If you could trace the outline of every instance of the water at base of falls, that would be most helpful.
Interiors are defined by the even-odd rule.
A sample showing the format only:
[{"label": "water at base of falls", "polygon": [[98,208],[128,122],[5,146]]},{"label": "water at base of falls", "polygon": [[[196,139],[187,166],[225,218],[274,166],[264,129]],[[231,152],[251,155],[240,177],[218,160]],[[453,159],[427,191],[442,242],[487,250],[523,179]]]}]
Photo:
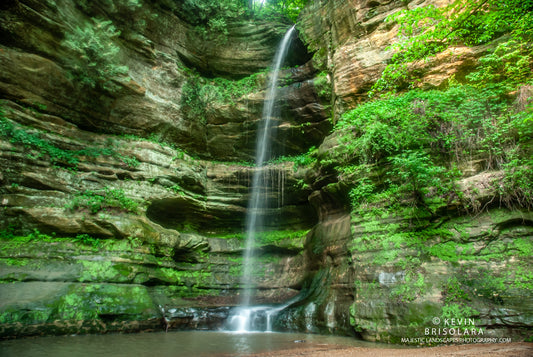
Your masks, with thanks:
[{"label": "water at base of falls", "polygon": [[253,306],[251,307],[242,307],[236,308],[228,319],[226,325],[226,329],[237,333],[260,332],[272,332],[271,320],[269,312],[270,307],[266,306]]},{"label": "water at base of falls", "polygon": [[275,316],[281,311],[290,305],[293,301],[292,300],[284,304],[276,306],[263,305],[238,307],[233,310],[224,327],[225,331],[230,331],[238,333],[261,332],[273,332],[273,324]]},{"label": "water at base of falls", "polygon": [[[282,351],[304,347],[319,347],[321,351],[329,347],[335,350],[342,346],[355,346],[369,348],[390,348],[390,345],[382,345],[358,340],[348,337],[296,334],[274,333],[249,333],[245,335],[225,332],[203,331],[169,331],[168,333],[162,332],[130,334],[118,334],[40,337],[0,341],[0,356],[30,357],[41,356],[66,357],[79,357],[156,356],[205,356],[243,356],[257,353],[275,355]],[[380,354],[380,350],[376,350],[376,355]]]}]

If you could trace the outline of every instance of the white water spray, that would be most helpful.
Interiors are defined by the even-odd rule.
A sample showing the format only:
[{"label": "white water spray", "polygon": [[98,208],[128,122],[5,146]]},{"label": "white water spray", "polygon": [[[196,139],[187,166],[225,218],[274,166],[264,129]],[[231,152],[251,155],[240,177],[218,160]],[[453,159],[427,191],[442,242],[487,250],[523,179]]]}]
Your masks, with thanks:
[{"label": "white water spray", "polygon": [[265,161],[270,160],[271,146],[271,137],[273,125],[272,117],[274,113],[278,83],[279,71],[288,50],[291,37],[295,27],[293,26],[287,31],[278,48],[273,63],[273,70],[271,74],[265,99],[262,116],[262,123],[258,133],[256,145],[256,156],[255,160],[256,168],[253,175],[252,181],[251,196],[248,207],[246,221],[246,243],[243,264],[243,275],[241,281],[243,291],[241,296],[240,307],[235,315],[230,318],[230,329],[240,332],[246,332],[253,329],[254,312],[264,312],[267,317],[267,330],[271,330],[271,323],[273,312],[267,311],[272,308],[276,313],[282,309],[262,306],[250,307],[253,291],[252,273],[254,262],[254,244],[256,234],[263,225],[262,218],[267,207],[267,199],[262,191],[269,184],[266,176],[267,172],[264,167]]}]

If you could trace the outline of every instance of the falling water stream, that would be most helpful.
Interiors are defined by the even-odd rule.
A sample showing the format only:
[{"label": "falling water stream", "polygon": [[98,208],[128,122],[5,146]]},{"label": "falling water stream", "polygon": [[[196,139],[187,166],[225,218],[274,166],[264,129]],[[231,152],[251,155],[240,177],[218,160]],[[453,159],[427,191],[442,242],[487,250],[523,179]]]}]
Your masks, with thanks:
[{"label": "falling water stream", "polygon": [[262,218],[267,207],[267,201],[263,192],[269,183],[266,176],[267,172],[264,168],[265,162],[270,159],[271,149],[271,138],[273,130],[273,117],[275,108],[278,83],[279,72],[287,53],[290,44],[290,40],[295,27],[293,26],[285,34],[278,48],[274,59],[272,72],[269,81],[262,114],[261,126],[258,131],[255,162],[256,166],[252,180],[251,196],[248,206],[246,221],[246,241],[243,265],[243,275],[241,281],[243,290],[240,301],[240,307],[230,319],[230,329],[241,332],[247,332],[255,329],[253,325],[253,318],[255,313],[259,312],[266,317],[266,331],[271,331],[273,311],[281,311],[279,307],[270,309],[269,307],[261,306],[252,307],[251,302],[254,291],[253,285],[252,272],[254,264],[254,245],[256,235],[263,225]]}]

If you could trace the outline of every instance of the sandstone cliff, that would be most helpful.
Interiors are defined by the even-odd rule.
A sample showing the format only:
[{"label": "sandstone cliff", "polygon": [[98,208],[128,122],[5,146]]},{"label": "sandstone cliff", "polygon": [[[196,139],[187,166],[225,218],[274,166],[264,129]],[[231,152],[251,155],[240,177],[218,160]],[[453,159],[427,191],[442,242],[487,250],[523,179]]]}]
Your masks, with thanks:
[{"label": "sandstone cliff", "polygon": [[[228,25],[228,35],[218,40],[200,37],[195,24],[171,1],[142,1],[139,6],[125,6],[123,1],[15,0],[0,4],[0,147],[0,224],[1,236],[0,277],[0,337],[38,334],[146,330],[161,328],[159,304],[170,309],[172,328],[214,328],[221,325],[239,299],[242,258],[244,217],[253,170],[252,159],[269,66],[277,44],[288,25],[243,19]],[[272,186],[263,190],[272,207],[265,214],[270,230],[260,238],[255,276],[260,290],[256,302],[277,303],[298,296],[277,322],[277,329],[357,335],[366,339],[399,342],[400,337],[420,337],[426,327],[442,327],[431,319],[443,317],[443,306],[460,306],[456,318],[471,318],[489,335],[524,339],[533,323],[530,250],[533,217],[526,207],[506,208],[497,204],[502,170],[489,170],[485,156],[466,161],[457,182],[469,199],[485,207],[472,215],[444,202],[433,208],[433,214],[406,213],[379,217],[350,209],[349,191],[360,179],[378,177],[387,169],[376,163],[367,175],[343,174],[335,168],[342,164],[342,133],[331,131],[333,121],[368,98],[366,94],[392,55],[386,48],[395,40],[396,28],[383,20],[393,12],[426,4],[421,1],[368,1],[310,0],[300,16],[292,55],[282,73],[281,110],[276,119],[277,130],[275,160],[266,167]],[[127,72],[106,84],[84,85],[73,69],[79,55],[65,42],[76,28],[96,30],[110,20],[117,31],[102,40],[118,50],[115,66],[127,66]],[[421,87],[443,88],[452,74],[461,80],[488,46],[455,48],[423,65]],[[304,153],[316,145],[315,164],[303,167],[301,157],[279,158]]]}]

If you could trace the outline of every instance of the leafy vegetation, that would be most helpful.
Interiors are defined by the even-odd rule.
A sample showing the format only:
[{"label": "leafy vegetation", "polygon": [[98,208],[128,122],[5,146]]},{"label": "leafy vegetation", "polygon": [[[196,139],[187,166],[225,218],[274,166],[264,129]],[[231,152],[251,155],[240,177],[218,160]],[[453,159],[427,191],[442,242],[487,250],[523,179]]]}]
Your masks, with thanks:
[{"label": "leafy vegetation", "polygon": [[265,81],[265,77],[264,73],[259,72],[243,78],[239,80],[231,80],[219,77],[210,79],[201,78],[196,72],[191,72],[189,79],[182,88],[182,104],[186,113],[189,118],[199,120],[205,124],[207,121],[207,117],[213,114],[217,106],[224,104],[235,104],[236,100],[255,91],[259,91],[263,86]]},{"label": "leafy vegetation", "polygon": [[101,156],[108,156],[116,158],[130,167],[135,167],[140,164],[137,159],[129,156],[122,155],[109,148],[92,147],[88,146],[82,149],[71,149],[63,148],[57,145],[54,140],[41,133],[39,133],[34,129],[17,125],[8,119],[5,115],[3,106],[0,106],[0,137],[6,138],[13,144],[21,145],[28,149],[32,150],[26,155],[31,159],[48,157],[51,163],[55,165],[76,169],[80,161]]},{"label": "leafy vegetation", "polygon": [[104,210],[116,209],[136,213],[139,203],[126,196],[123,190],[119,189],[111,189],[105,186],[104,189],[99,191],[86,190],[75,195],[74,199],[66,207],[67,209],[74,210],[79,210],[88,209],[93,214],[97,213]]},{"label": "leafy vegetation", "polygon": [[290,156],[282,156],[269,160],[267,164],[274,164],[286,162],[293,162],[293,168],[295,172],[301,167],[309,167],[317,163],[316,152],[317,154],[317,149],[315,146],[311,146],[308,150],[308,152],[302,154]]},{"label": "leafy vegetation", "polygon": [[257,18],[270,20],[273,19],[285,18],[295,23],[301,10],[302,10],[308,1],[309,0],[249,0],[251,4],[252,15]]},{"label": "leafy vegetation", "polygon": [[120,48],[113,42],[120,34],[110,20],[102,20],[93,18],[88,24],[87,22],[83,28],[77,27],[66,32],[63,44],[76,54],[76,58],[67,63],[73,77],[83,85],[92,88],[99,88],[112,91],[119,89],[114,81],[126,75],[129,70],[127,66],[120,65],[119,56]]},{"label": "leafy vegetation", "polygon": [[385,91],[394,91],[414,84],[418,75],[409,70],[409,63],[426,60],[452,46],[461,45],[470,46],[484,44],[506,35],[494,51],[481,59],[482,66],[475,72],[470,75],[470,80],[478,85],[498,82],[499,87],[515,87],[529,77],[532,49],[529,44],[533,38],[533,30],[530,25],[533,21],[532,1],[510,0],[454,0],[448,6],[438,7],[431,5],[398,12],[388,17],[387,21],[400,23],[401,40],[392,47],[396,52],[369,94]]},{"label": "leafy vegetation", "polygon": [[243,18],[252,18],[262,20],[273,20],[289,22],[295,23],[299,13],[303,8],[308,0],[196,0],[186,0],[184,1],[175,1],[175,5],[179,9],[178,13],[185,17],[189,22],[195,25],[197,33],[205,39],[209,39],[219,41],[225,41],[228,31],[228,26],[230,23]]},{"label": "leafy vegetation", "polygon": [[406,302],[415,300],[419,296],[423,295],[428,287],[428,284],[425,282],[424,275],[420,273],[415,274],[410,271],[405,277],[404,283],[400,284],[393,288],[390,294],[392,298],[396,298],[402,302]]},{"label": "leafy vegetation", "polygon": [[242,0],[226,0],[222,1],[216,0],[186,0],[182,1],[175,1],[176,5],[179,9],[178,13],[195,26],[196,34],[205,40],[214,40],[219,42],[223,42],[227,39],[228,31],[228,23],[236,20],[244,16],[248,10],[246,1]]},{"label": "leafy vegetation", "polygon": [[[511,206],[513,202],[519,202],[521,206],[529,207],[533,206],[533,194],[530,169],[533,160],[526,159],[533,134],[533,129],[526,120],[531,114],[527,111],[517,111],[513,109],[513,104],[490,89],[452,83],[451,87],[444,91],[433,90],[427,91],[413,90],[401,95],[384,97],[364,104],[344,114],[334,128],[339,134],[341,145],[328,153],[322,162],[335,162],[342,179],[351,186],[350,196],[354,209],[370,203],[385,202],[391,207],[407,199],[415,206],[428,208],[434,199],[448,200],[461,200],[460,194],[454,186],[454,180],[462,174],[457,167],[475,158],[486,158],[485,168],[505,170],[504,184],[499,189],[505,204]],[[376,163],[386,168],[380,177],[369,177],[370,169]]]},{"label": "leafy vegetation", "polygon": [[[256,232],[256,239],[259,244],[275,244],[281,241],[286,240],[298,240],[306,236],[309,230],[300,230],[296,231],[288,230],[281,230],[277,231],[264,231]],[[246,232],[240,232],[238,233],[231,233],[224,235],[216,235],[217,238],[228,239],[233,239],[246,240]]]}]

